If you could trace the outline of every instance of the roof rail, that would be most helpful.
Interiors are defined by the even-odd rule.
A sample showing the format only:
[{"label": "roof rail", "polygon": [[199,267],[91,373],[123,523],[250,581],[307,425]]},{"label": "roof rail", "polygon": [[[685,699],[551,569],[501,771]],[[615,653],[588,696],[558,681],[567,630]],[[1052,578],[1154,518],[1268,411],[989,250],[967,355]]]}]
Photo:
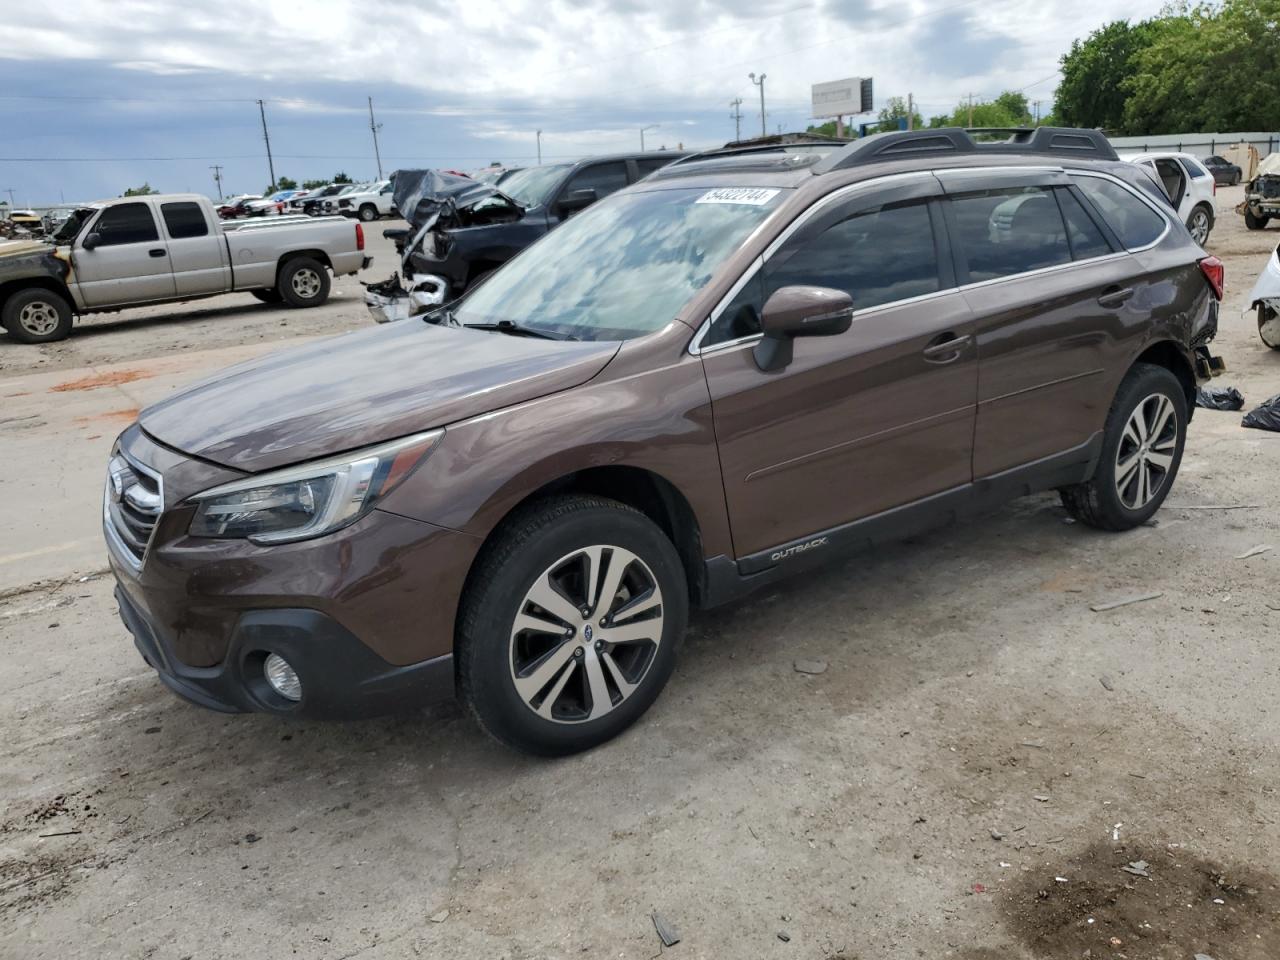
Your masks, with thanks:
[{"label": "roof rail", "polygon": [[[940,128],[879,133],[860,139],[833,153],[813,168],[816,174],[872,163],[914,157],[996,153],[1057,155],[1099,160],[1119,160],[1115,150],[1100,130],[1041,126],[1034,128]],[[974,134],[984,138],[994,134],[1008,134],[1003,140],[975,139]]]}]

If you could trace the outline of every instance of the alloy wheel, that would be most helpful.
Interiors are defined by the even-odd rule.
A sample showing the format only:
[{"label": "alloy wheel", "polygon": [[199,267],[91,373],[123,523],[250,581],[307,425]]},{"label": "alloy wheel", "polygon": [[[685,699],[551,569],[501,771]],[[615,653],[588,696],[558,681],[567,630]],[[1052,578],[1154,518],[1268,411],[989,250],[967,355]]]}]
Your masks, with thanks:
[{"label": "alloy wheel", "polygon": [[526,706],[543,719],[565,724],[596,720],[616,709],[638,689],[653,663],[663,635],[664,616],[662,592],[650,567],[638,555],[617,546],[596,545],[579,549],[555,561],[534,582],[521,601],[510,633],[510,668],[515,689]]},{"label": "alloy wheel", "polygon": [[1166,395],[1157,393],[1147,397],[1137,405],[1125,426],[1116,455],[1114,476],[1117,493],[1123,506],[1130,510],[1140,510],[1151,502],[1161,490],[1172,466],[1177,446],[1179,425],[1172,401]]},{"label": "alloy wheel", "polygon": [[48,302],[36,300],[24,305],[18,315],[18,321],[23,330],[34,336],[46,336],[55,330],[59,322],[58,311]]},{"label": "alloy wheel", "polygon": [[1209,219],[1207,213],[1202,210],[1196,210],[1192,214],[1188,223],[1189,230],[1194,240],[1199,244],[1203,245],[1207,239],[1210,231],[1209,224]]},{"label": "alloy wheel", "polygon": [[292,288],[297,295],[305,299],[310,299],[316,296],[321,288],[321,280],[317,272],[313,268],[305,267],[294,272],[291,283]]}]

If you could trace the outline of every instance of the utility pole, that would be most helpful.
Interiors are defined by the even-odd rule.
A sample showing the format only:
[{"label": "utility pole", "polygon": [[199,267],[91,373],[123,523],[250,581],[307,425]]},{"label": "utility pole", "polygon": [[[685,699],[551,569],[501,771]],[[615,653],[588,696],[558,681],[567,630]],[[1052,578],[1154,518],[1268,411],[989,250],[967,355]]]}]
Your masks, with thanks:
[{"label": "utility pole", "polygon": [[740,111],[740,107],[743,102],[741,98],[736,98],[729,102],[734,111],[730,116],[735,122],[735,142],[741,141],[741,122],[742,116]]},{"label": "utility pole", "polygon": [[762,136],[767,137],[767,122],[765,108],[765,86],[766,74],[762,73],[757,81],[756,76],[753,72],[748,75],[752,83],[759,87],[760,92],[761,114],[761,124]]},{"label": "utility pole", "polygon": [[3,192],[7,193],[9,197],[9,205],[11,210],[15,208],[15,190],[12,188],[6,188]]},{"label": "utility pole", "polygon": [[1040,126],[1040,100],[1034,100],[1034,126]]},{"label": "utility pole", "polygon": [[271,189],[274,189],[276,182],[268,132],[265,117],[265,112],[264,101],[258,98],[257,102],[259,106],[269,167],[269,173],[271,178],[270,183]]},{"label": "utility pole", "polygon": [[649,130],[656,129],[660,126],[659,123],[640,128],[640,146],[641,152],[645,152],[645,132]]},{"label": "utility pole", "polygon": [[972,129],[973,126],[973,113],[974,109],[973,98],[973,94],[969,92],[968,97],[969,104],[968,109],[968,121],[967,126]]},{"label": "utility pole", "polygon": [[383,178],[378,141],[378,132],[382,125],[375,122],[371,95],[368,99],[368,104],[370,120],[370,127],[372,135],[379,180]]},{"label": "utility pole", "polygon": [[208,169],[213,170],[213,182],[218,185],[218,199],[222,200],[222,165],[216,163]]},{"label": "utility pole", "polygon": [[542,132],[539,128],[536,132],[537,152],[537,164],[541,165],[542,160],[541,151],[541,138]]},{"label": "utility pole", "polygon": [[909,131],[914,129],[914,109],[913,94],[909,92],[907,100],[907,128]]}]

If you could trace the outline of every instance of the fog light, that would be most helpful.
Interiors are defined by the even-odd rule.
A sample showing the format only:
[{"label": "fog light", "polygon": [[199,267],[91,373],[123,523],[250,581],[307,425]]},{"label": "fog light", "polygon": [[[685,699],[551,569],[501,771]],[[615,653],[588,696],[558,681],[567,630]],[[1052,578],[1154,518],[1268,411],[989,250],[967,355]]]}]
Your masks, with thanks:
[{"label": "fog light", "polygon": [[301,684],[300,679],[289,663],[284,658],[272,652],[266,658],[264,664],[264,674],[269,684],[278,694],[287,699],[295,702],[301,700]]}]

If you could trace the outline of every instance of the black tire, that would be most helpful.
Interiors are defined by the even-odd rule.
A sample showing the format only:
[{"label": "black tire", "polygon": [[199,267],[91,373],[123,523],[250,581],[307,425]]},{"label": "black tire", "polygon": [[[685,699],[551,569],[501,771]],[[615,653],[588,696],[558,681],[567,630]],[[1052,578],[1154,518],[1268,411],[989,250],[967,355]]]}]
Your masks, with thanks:
[{"label": "black tire", "polygon": [[367,222],[371,222],[378,219],[380,215],[375,205],[371,204],[363,204],[359,209],[358,216],[361,221]]},{"label": "black tire", "polygon": [[[687,582],[678,554],[663,531],[639,511],[618,502],[594,496],[561,496],[536,502],[509,520],[486,548],[468,582],[459,616],[456,648],[459,692],[485,731],[508,747],[537,755],[558,756],[583,751],[611,739],[635,722],[653,703],[671,676],[688,617]],[[627,550],[642,562],[625,567],[657,586],[660,603],[642,617],[661,615],[660,637],[652,650],[608,645],[599,658],[591,651],[594,625],[597,651],[609,634],[608,609],[596,610],[564,634],[533,633],[533,652],[524,647],[528,634],[513,634],[516,618],[531,603],[528,594],[554,570],[582,572],[572,554],[598,545]],[[614,664],[600,659],[612,652],[620,663],[628,651],[643,655],[629,681],[637,685],[626,695],[612,674],[608,710],[591,720],[595,707],[587,670],[592,665],[599,676],[611,674]],[[540,707],[554,714],[566,699],[570,709],[559,718],[541,716],[517,689],[515,676],[522,654],[527,664],[564,663],[543,682]],[[623,608],[648,594],[630,594],[615,593]],[[572,612],[575,601],[566,599]]]},{"label": "black tire", "polygon": [[1244,217],[1246,228],[1250,230],[1260,230],[1265,229],[1270,219],[1270,216],[1263,216],[1255,215],[1250,208],[1246,207]]},{"label": "black tire", "polygon": [[283,301],[283,297],[277,289],[273,288],[250,291],[252,296],[264,303],[269,304],[278,304]]},{"label": "black tire", "polygon": [[1208,240],[1214,225],[1212,210],[1206,205],[1202,204],[1194,207],[1187,220],[1186,227],[1195,240],[1197,230],[1203,221],[1204,237],[1196,240],[1202,247]]},{"label": "black tire", "polygon": [[65,339],[72,329],[73,315],[69,304],[61,295],[42,288],[30,288],[16,293],[8,298],[0,315],[0,322],[15,341],[26,344],[36,344],[52,342]]},{"label": "black tire", "polygon": [[1257,313],[1259,336],[1262,342],[1271,349],[1280,351],[1280,314],[1275,310],[1269,307],[1265,303],[1259,302],[1256,309]]},{"label": "black tire", "polygon": [[[1060,490],[1061,500],[1071,516],[1095,528],[1112,531],[1123,531],[1142,525],[1159,509],[1174,482],[1184,449],[1187,424],[1187,398],[1179,378],[1166,368],[1139,362],[1127,373],[1118,390],[1107,417],[1101,454],[1093,477],[1087,482]],[[1148,412],[1156,405],[1156,397],[1166,398],[1171,403],[1174,418],[1172,456],[1150,499],[1140,503],[1138,494],[1133,497],[1136,506],[1124,502],[1116,481],[1118,460],[1123,446],[1127,463],[1129,452],[1140,450],[1126,431],[1131,417],[1141,403]],[[1153,459],[1163,445],[1160,437],[1154,437],[1150,455]],[[1142,472],[1152,473],[1141,459],[1135,469],[1135,484]]]},{"label": "black tire", "polygon": [[1237,173],[1233,175],[1229,185],[1234,186],[1239,185],[1241,178],[1241,174]]},{"label": "black tire", "polygon": [[290,259],[281,267],[277,277],[277,289],[285,303],[292,307],[299,308],[319,306],[327,300],[330,290],[330,277],[324,265],[310,257],[301,256]]}]

